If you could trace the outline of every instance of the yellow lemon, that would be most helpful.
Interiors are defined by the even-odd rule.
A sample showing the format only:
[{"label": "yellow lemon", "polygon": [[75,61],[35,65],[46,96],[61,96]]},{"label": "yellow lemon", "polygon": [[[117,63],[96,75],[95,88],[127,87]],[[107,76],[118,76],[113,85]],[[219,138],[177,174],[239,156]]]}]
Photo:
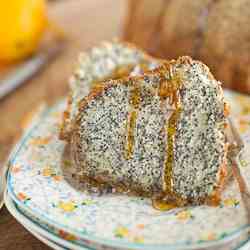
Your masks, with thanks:
[{"label": "yellow lemon", "polygon": [[43,33],[47,25],[46,6],[46,0],[14,0],[8,1],[4,0],[0,0],[0,63],[3,64],[10,63],[14,61],[19,60],[29,55],[35,51]]}]

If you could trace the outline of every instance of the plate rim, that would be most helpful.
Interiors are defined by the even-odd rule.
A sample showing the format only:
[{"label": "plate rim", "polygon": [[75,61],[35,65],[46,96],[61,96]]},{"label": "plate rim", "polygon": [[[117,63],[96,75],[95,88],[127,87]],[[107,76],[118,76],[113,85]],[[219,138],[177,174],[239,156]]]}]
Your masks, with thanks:
[{"label": "plate rim", "polygon": [[[7,191],[6,191],[4,195],[4,199],[6,207],[13,217],[21,224],[32,234],[35,232],[35,234],[38,234],[47,240],[51,240],[55,243],[60,244],[60,246],[66,247],[67,249],[84,250],[94,250],[92,249],[82,245],[78,245],[70,242],[61,238],[57,235],[52,233],[53,232],[48,231],[36,222],[26,216],[18,209],[18,205],[13,201]],[[64,245],[66,244],[67,246]]]},{"label": "plate rim", "polygon": [[10,168],[8,172],[7,181],[7,186],[11,199],[20,207],[24,208],[35,217],[57,228],[58,229],[62,229],[67,232],[76,236],[84,241],[84,240],[107,246],[115,247],[120,249],[127,248],[139,250],[150,250],[153,248],[156,250],[165,250],[167,246],[168,250],[179,250],[184,248],[192,250],[209,247],[219,246],[228,243],[238,237],[247,230],[250,225],[246,224],[234,230],[222,239],[218,239],[197,243],[193,243],[189,244],[185,243],[165,244],[148,244],[142,243],[124,242],[116,240],[107,239],[84,232],[80,232],[77,230],[75,230],[68,226],[60,223],[48,217],[41,211],[37,208],[27,206],[17,198],[15,193],[11,185],[11,169],[19,152],[30,136],[34,130],[34,129],[38,128],[42,120],[54,111],[61,104],[65,102],[65,97],[55,103],[52,107],[47,107],[38,118],[34,121],[32,121],[33,124],[27,128],[23,135],[14,148],[9,157],[8,162]]}]

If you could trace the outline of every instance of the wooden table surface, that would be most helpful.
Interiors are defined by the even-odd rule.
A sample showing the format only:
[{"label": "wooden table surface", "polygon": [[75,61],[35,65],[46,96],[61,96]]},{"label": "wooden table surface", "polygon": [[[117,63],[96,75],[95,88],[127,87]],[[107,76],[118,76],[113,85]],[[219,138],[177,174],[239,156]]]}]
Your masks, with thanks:
[{"label": "wooden table surface", "polygon": [[[62,27],[68,34],[71,39],[65,51],[52,62],[40,73],[27,83],[5,98],[0,101],[0,127],[1,131],[0,136],[0,169],[9,152],[16,140],[20,137],[21,131],[21,123],[22,119],[32,108],[44,101],[51,104],[59,98],[67,93],[68,87],[68,79],[73,69],[79,52],[87,49],[103,40],[108,40],[117,37],[121,34],[124,17],[126,10],[126,0],[62,0],[50,2],[49,11],[50,19]],[[33,249],[37,250],[49,248],[37,240],[20,225],[8,212],[4,207],[0,212],[0,249],[16,250],[23,249]]]}]

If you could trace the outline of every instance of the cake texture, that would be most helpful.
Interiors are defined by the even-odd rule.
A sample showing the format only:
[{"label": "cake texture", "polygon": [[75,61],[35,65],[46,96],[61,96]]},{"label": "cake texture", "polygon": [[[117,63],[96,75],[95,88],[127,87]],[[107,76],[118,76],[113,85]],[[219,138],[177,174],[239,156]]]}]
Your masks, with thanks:
[{"label": "cake texture", "polygon": [[227,145],[224,132],[226,121],[225,103],[220,83],[214,79],[208,68],[203,64],[188,57],[180,57],[177,61],[162,62],[162,66],[138,76],[131,76],[116,80],[108,80],[91,90],[87,97],[83,98],[80,102],[78,111],[72,125],[72,132],[70,140],[72,159],[79,175],[86,181],[97,187],[108,186],[122,192],[134,192],[157,199],[165,200],[179,206],[187,204],[200,204],[213,199],[220,192],[226,172],[226,161]]},{"label": "cake texture", "polygon": [[64,114],[63,124],[61,129],[60,138],[67,140],[70,136],[72,122],[78,111],[78,102],[89,93],[90,89],[97,86],[99,82],[102,82],[106,79],[116,79],[134,73],[138,74],[139,72],[137,67],[151,69],[155,67],[159,64],[158,60],[151,57],[146,54],[141,50],[130,44],[118,42],[114,41],[115,42],[104,42],[100,45],[91,49],[89,52],[83,53],[79,56],[79,61],[75,71],[70,80],[70,92],[68,99],[67,109]]}]

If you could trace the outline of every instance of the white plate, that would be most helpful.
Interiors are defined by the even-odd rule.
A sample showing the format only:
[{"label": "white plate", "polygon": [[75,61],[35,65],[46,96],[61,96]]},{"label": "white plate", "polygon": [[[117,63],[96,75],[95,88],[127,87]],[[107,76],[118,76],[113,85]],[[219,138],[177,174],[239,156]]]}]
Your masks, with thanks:
[{"label": "white plate", "polygon": [[[73,250],[76,249],[74,245],[64,241],[65,240],[59,239],[52,234],[48,232],[38,225],[30,220],[26,217],[16,208],[16,204],[11,200],[7,193],[5,195],[5,203],[7,208],[14,218],[15,218],[32,234],[38,239],[45,244],[56,250],[65,250],[70,249],[65,247],[65,244]],[[236,250],[249,250],[250,248],[250,242],[244,244],[239,248]],[[89,248],[85,248],[81,247],[81,250],[90,250]]]},{"label": "white plate", "polygon": [[58,236],[54,235],[46,230],[36,223],[32,221],[20,212],[16,206],[16,204],[14,203],[6,192],[5,194],[4,201],[5,199],[5,204],[8,210],[17,221],[21,224],[32,234],[41,241],[54,249],[63,250],[71,249],[74,250],[92,250],[90,249],[82,246],[78,246],[70,242],[60,238]]},{"label": "white plate", "polygon": [[[213,247],[219,248],[223,246],[227,249],[246,238],[246,217],[236,183],[232,181],[223,194],[221,205],[217,207],[198,206],[172,210],[168,212],[160,212],[153,209],[150,200],[142,198],[123,195],[110,195],[96,196],[85,192],[74,184],[70,178],[70,174],[73,169],[68,159],[64,157],[65,143],[57,139],[62,111],[66,104],[62,102],[45,111],[40,119],[34,121],[12,154],[10,161],[11,169],[8,180],[8,189],[11,197],[24,213],[42,225],[46,227],[55,234],[65,235],[78,244],[101,249],[108,247],[114,249],[162,250],[169,249],[197,249]],[[250,150],[250,127],[245,125],[250,121],[249,109],[250,101],[248,97],[227,93],[227,97],[232,105],[233,114],[237,122],[246,146],[246,152]],[[242,173],[250,184],[250,154],[244,154],[240,159],[242,167]]]}]

